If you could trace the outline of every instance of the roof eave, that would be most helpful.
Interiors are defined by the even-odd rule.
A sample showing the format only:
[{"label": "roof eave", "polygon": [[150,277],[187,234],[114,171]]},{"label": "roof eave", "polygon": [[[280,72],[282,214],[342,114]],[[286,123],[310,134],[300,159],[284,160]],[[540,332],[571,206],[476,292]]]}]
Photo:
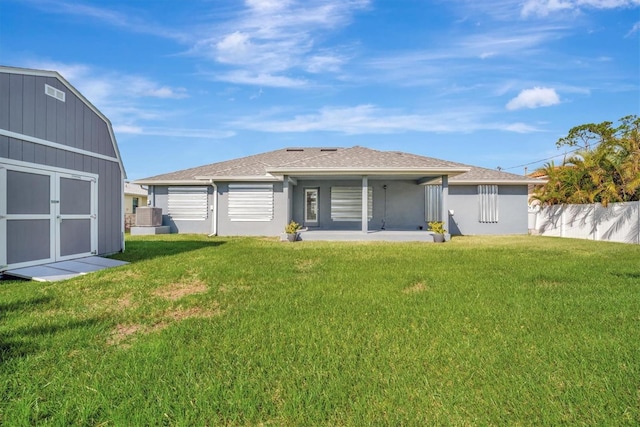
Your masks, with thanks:
[{"label": "roof eave", "polygon": [[200,180],[213,181],[234,181],[253,182],[257,181],[276,182],[282,182],[282,177],[275,176],[271,175],[263,175],[261,176],[196,176],[195,178]]},{"label": "roof eave", "polygon": [[162,185],[199,185],[208,184],[208,182],[200,180],[156,180],[143,179],[139,180],[133,181],[134,184],[155,186]]},{"label": "roof eave", "polygon": [[533,180],[529,179],[517,180],[508,180],[491,179],[487,180],[453,180],[449,182],[449,185],[542,185],[547,182],[543,180]]},{"label": "roof eave", "polygon": [[454,176],[462,174],[470,171],[470,168],[293,168],[269,168],[266,172],[277,175],[313,176],[334,175],[435,175],[433,174]]},{"label": "roof eave", "polygon": [[209,185],[211,181],[216,182],[281,182],[283,178],[275,176],[196,176],[192,179],[187,179],[183,180],[175,179],[171,180],[163,179],[143,179],[134,181],[133,184],[148,185]]}]

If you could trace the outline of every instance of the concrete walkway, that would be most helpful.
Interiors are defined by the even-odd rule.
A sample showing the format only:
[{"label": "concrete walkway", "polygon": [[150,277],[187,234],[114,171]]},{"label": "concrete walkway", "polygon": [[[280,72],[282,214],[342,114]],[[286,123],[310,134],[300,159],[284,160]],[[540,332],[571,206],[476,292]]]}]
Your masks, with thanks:
[{"label": "concrete walkway", "polygon": [[21,268],[4,271],[3,275],[36,281],[49,282],[65,280],[96,271],[128,264],[127,262],[94,256],[81,258],[71,260],[51,263],[35,266]]}]

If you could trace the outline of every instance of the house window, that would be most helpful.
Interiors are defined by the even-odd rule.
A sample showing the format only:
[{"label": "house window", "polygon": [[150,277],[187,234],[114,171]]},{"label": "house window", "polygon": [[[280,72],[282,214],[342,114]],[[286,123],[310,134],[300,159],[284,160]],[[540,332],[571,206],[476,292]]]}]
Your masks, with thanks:
[{"label": "house window", "polygon": [[[334,221],[361,221],[362,217],[362,187],[331,187],[331,219]],[[373,216],[373,188],[368,186],[368,207],[367,212],[368,220],[371,220]]]},{"label": "house window", "polygon": [[426,222],[441,221],[442,191],[442,185],[425,185],[425,218]]},{"label": "house window", "polygon": [[168,187],[168,210],[167,214],[174,220],[203,220],[207,218],[208,208],[208,187],[203,186],[195,187],[179,186],[181,187]]},{"label": "house window", "polygon": [[229,184],[228,201],[228,214],[230,221],[272,221],[274,214],[273,184]]},{"label": "house window", "polygon": [[319,192],[317,188],[309,188],[304,190],[305,198],[305,223],[318,223],[318,192]]},{"label": "house window", "polygon": [[498,223],[498,185],[478,185],[479,209],[479,222],[484,223]]},{"label": "house window", "polygon": [[132,199],[132,212],[135,213],[136,213],[136,209],[138,208],[139,204],[139,198],[135,197],[133,198]]}]

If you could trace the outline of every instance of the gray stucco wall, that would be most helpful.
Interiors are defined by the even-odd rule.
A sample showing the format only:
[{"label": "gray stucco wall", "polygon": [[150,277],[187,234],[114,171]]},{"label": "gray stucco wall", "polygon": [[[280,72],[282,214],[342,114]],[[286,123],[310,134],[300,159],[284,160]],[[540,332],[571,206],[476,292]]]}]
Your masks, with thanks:
[{"label": "gray stucco wall", "polygon": [[454,210],[454,215],[449,218],[449,229],[451,234],[458,235],[520,234],[528,234],[528,197],[526,185],[519,185],[509,186],[503,185],[498,187],[498,205],[499,219],[497,223],[479,223],[477,185],[449,185],[449,210]]},{"label": "gray stucco wall", "polygon": [[[218,192],[219,196],[218,201],[218,235],[223,236],[277,236],[284,232],[284,227],[287,222],[288,213],[287,212],[288,206],[284,195],[282,182],[273,182],[274,212],[272,221],[240,222],[230,221],[228,214],[228,183],[218,183]],[[249,182],[243,182],[243,184],[252,184]]]},{"label": "gray stucco wall", "polygon": [[[287,219],[287,204],[283,192],[283,183],[274,181],[273,185],[274,209],[274,215],[272,221],[257,221],[253,222],[247,221],[237,222],[229,220],[228,209],[228,183],[217,183],[217,235],[222,236],[276,236],[283,232]],[[168,214],[168,186],[152,186],[151,205],[162,208],[163,214],[163,225],[171,226],[171,233],[186,233],[209,234],[213,232],[212,212],[211,208],[214,204],[213,186],[208,185],[208,203],[210,208],[206,220],[174,220]],[[251,184],[249,181],[242,184]]]},{"label": "gray stucco wall", "polygon": [[[112,157],[116,156],[107,123],[61,82],[57,78],[5,73],[0,73],[0,128],[5,130]],[[122,251],[122,171],[118,162],[100,159],[85,155],[0,135],[0,164],[3,158],[76,171],[98,174],[98,254],[106,254]],[[65,103],[44,94],[45,83],[66,93]]]},{"label": "gray stucco wall", "polygon": [[[478,218],[478,198],[476,185],[463,186],[451,185],[449,189],[449,209],[454,211],[447,228],[453,234],[524,234],[528,233],[527,216],[527,186],[499,186],[499,223],[479,223]],[[385,219],[385,230],[417,230],[421,227],[426,230],[427,226],[425,219],[425,189],[413,180],[369,180],[369,186],[373,188],[373,217],[369,222],[369,230],[380,230]],[[218,193],[217,208],[218,212],[217,231],[219,236],[276,236],[282,233],[289,214],[282,183],[274,183],[274,216],[271,221],[241,222],[230,221],[228,214],[228,183],[218,183]],[[361,221],[348,222],[331,220],[330,192],[331,186],[361,186],[362,180],[359,178],[351,180],[298,180],[297,185],[290,187],[293,199],[291,217],[295,221],[306,226],[304,222],[304,188],[319,188],[319,221],[317,226],[311,228],[326,230],[361,230]],[[163,209],[163,225],[169,225],[172,232],[210,234],[213,229],[211,209],[206,220],[195,220],[185,221],[173,220],[166,214],[168,206],[168,186],[154,186],[152,204]],[[214,204],[213,187],[208,186],[208,201],[210,208]],[[385,192],[384,185],[388,186]]]},{"label": "gray stucco wall", "polygon": [[[212,214],[211,209],[208,209],[207,218],[200,220],[175,220],[168,215],[168,186],[154,186],[150,188],[151,194],[151,205],[162,209],[163,219],[162,226],[170,226],[170,233],[181,233],[210,234],[212,229]],[[213,204],[213,187],[207,186],[208,190],[208,204],[210,208]]]},{"label": "gray stucco wall", "polygon": [[[425,213],[425,194],[424,187],[416,184],[415,180],[369,180],[368,185],[373,188],[373,216],[368,225],[370,230],[378,230],[382,228],[384,221],[386,230],[418,230],[421,225],[426,230]],[[304,188],[319,188],[319,221],[317,226],[312,228],[326,230],[361,230],[361,220],[351,222],[339,221],[332,221],[331,216],[330,192],[332,186],[346,186],[359,187],[363,184],[361,178],[350,180],[298,180],[298,184],[293,189],[293,220],[304,225]],[[384,185],[388,186],[385,191]]]}]

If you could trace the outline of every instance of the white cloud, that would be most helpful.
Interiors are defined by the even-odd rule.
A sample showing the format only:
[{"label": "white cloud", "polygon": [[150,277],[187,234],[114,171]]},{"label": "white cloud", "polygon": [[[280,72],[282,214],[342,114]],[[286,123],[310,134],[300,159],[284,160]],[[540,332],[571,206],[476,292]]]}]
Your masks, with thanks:
[{"label": "white cloud", "polygon": [[308,58],[306,66],[306,71],[313,73],[320,73],[325,71],[332,72],[338,72],[345,61],[344,58],[328,54],[322,54],[320,55],[312,56]]},{"label": "white cloud", "polygon": [[[234,77],[234,80],[225,80],[236,83],[255,84],[254,79],[236,78],[240,76],[272,76],[277,87],[300,87],[304,79],[293,79],[283,75],[299,72],[319,73],[324,72],[338,73],[347,56],[339,54],[338,49],[329,50],[322,48],[319,39],[336,28],[346,25],[356,11],[368,6],[370,0],[318,0],[296,1],[262,0],[246,0],[244,9],[222,25],[217,33],[208,33],[191,47],[189,54],[200,56],[231,67],[230,72],[222,75]],[[295,84],[291,85],[282,84],[287,81]]]},{"label": "white cloud", "polygon": [[291,88],[298,88],[308,85],[308,80],[294,78],[266,73],[253,73],[249,71],[237,70],[226,73],[219,73],[211,74],[211,77],[216,80],[232,83],[268,87]]},{"label": "white cloud", "polygon": [[147,127],[132,125],[118,125],[113,127],[115,133],[124,134],[158,136],[188,138],[198,138],[217,139],[228,138],[234,136],[236,132],[230,131],[222,131],[211,129],[196,129],[153,127]]},{"label": "white cloud", "polygon": [[107,104],[117,99],[127,99],[144,97],[170,99],[187,98],[188,94],[185,88],[164,86],[144,77],[136,75],[130,75],[96,69],[83,64],[70,64],[53,61],[45,61],[38,60],[27,62],[26,66],[32,68],[57,71],[86,97],[100,108],[100,104]]},{"label": "white cloud", "polygon": [[513,123],[491,122],[481,113],[458,110],[446,111],[433,114],[406,114],[393,110],[385,109],[369,104],[364,104],[353,107],[325,107],[314,113],[297,115],[290,119],[258,119],[251,117],[233,123],[236,127],[266,132],[300,133],[322,131],[349,134],[385,134],[409,132],[450,133],[466,133],[479,130],[497,130],[521,133],[539,131],[535,127],[520,123]]},{"label": "white cloud", "polygon": [[269,11],[280,10],[288,6],[290,2],[285,0],[246,0],[245,3],[252,9],[264,11]]},{"label": "white cloud", "polygon": [[518,95],[507,103],[506,108],[509,110],[515,110],[525,108],[535,108],[555,105],[560,103],[559,97],[555,90],[551,88],[533,87],[535,88],[522,90]]},{"label": "white cloud", "polygon": [[172,87],[160,84],[143,76],[126,74],[100,69],[83,64],[71,64],[52,61],[43,61],[38,60],[26,62],[23,66],[31,68],[57,71],[96,107],[110,119],[117,133],[130,134],[187,137],[217,138],[231,136],[226,132],[198,129],[194,130],[182,129],[171,129],[153,126],[154,123],[165,123],[169,117],[179,114],[174,104],[170,108],[166,108],[166,100],[174,100],[188,97],[187,89],[178,87]]},{"label": "white cloud", "polygon": [[161,26],[150,22],[149,18],[130,13],[123,13],[107,8],[86,5],[78,2],[71,2],[60,0],[25,0],[40,9],[50,13],[81,17],[101,21],[113,26],[125,29],[132,32],[152,35],[184,42],[188,40],[188,36],[171,28]]},{"label": "white cloud", "polygon": [[640,20],[638,23],[637,21],[628,33],[627,33],[625,37],[629,37],[640,30]]},{"label": "white cloud", "polygon": [[640,5],[640,0],[527,0],[524,4],[521,10],[521,15],[525,17],[532,15],[542,16],[546,16],[555,12],[566,10],[578,11],[586,8],[599,9],[605,9],[626,8]]},{"label": "white cloud", "polygon": [[253,48],[251,44],[250,37],[248,34],[237,31],[226,36],[216,44],[217,60],[224,63],[244,63],[250,58]]}]

